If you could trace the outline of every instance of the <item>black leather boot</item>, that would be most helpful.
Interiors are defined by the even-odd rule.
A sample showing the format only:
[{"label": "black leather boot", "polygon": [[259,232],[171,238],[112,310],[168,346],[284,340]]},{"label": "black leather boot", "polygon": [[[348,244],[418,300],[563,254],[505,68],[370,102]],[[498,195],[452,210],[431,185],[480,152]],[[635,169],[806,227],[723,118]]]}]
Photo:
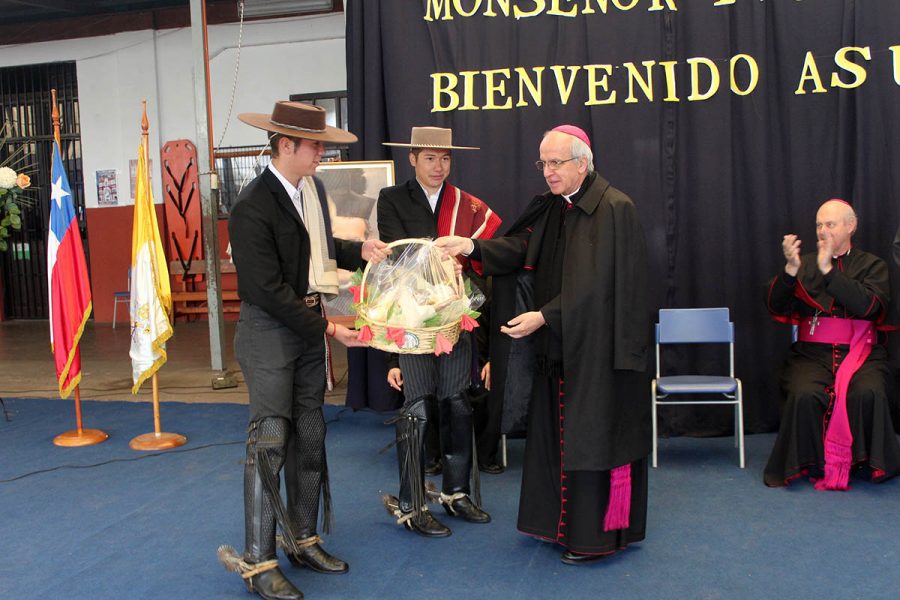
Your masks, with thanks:
[{"label": "black leather boot", "polygon": [[[276,560],[275,532],[276,518],[281,500],[275,501],[278,494],[279,472],[283,464],[288,435],[288,422],[280,418],[265,418],[251,424],[247,446],[247,458],[244,475],[245,509],[245,548],[243,559],[250,567]],[[247,589],[268,600],[300,600],[304,595],[285,577],[277,565],[244,579]]]},{"label": "black leather boot", "polygon": [[349,572],[349,566],[346,562],[331,555],[322,548],[320,539],[316,532],[320,495],[324,496],[324,506],[323,531],[328,532],[331,528],[331,508],[324,440],[326,429],[321,409],[313,409],[295,413],[294,430],[290,436],[285,464],[285,478],[289,519],[300,553],[285,551],[292,565],[306,567],[321,573],[332,574],[341,574]]},{"label": "black leather boot", "polygon": [[441,440],[444,467],[441,502],[448,514],[476,523],[486,523],[491,521],[490,515],[478,507],[470,498],[470,478],[473,474],[473,445],[472,408],[465,394],[459,393],[442,400],[439,404],[441,416]]},{"label": "black leather boot", "polygon": [[399,471],[400,489],[398,501],[400,517],[405,527],[421,535],[428,537],[445,537],[451,534],[451,530],[438,521],[427,509],[425,501],[423,461],[424,457],[424,437],[427,423],[426,408],[426,397],[421,397],[404,406],[396,423],[396,435]]},{"label": "black leather boot", "polygon": [[424,438],[425,457],[424,470],[425,475],[432,476],[441,475],[443,466],[442,463],[442,454],[440,440],[440,418],[436,396],[428,395],[425,399],[426,420],[427,419]]}]

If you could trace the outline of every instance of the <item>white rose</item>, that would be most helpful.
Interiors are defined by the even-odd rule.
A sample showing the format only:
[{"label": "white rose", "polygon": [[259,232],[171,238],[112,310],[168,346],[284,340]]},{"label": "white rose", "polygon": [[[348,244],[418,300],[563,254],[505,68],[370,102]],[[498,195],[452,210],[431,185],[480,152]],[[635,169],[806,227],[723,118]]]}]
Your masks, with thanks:
[{"label": "white rose", "polygon": [[0,188],[5,189],[9,189],[15,186],[17,180],[17,176],[16,172],[12,169],[8,167],[0,167]]}]

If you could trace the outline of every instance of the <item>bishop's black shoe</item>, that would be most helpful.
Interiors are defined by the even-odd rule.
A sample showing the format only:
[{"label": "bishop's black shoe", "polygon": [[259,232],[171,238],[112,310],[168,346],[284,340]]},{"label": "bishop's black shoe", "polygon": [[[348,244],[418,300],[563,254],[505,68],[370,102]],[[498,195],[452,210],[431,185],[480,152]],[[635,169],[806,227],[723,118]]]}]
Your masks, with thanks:
[{"label": "bishop's black shoe", "polygon": [[304,545],[304,540],[298,540],[298,544],[303,550],[298,554],[293,554],[287,551],[287,555],[291,564],[297,567],[306,567],[320,573],[329,574],[346,574],[349,570],[349,565],[344,561],[331,555],[326,551],[322,547],[318,541]]},{"label": "bishop's black shoe", "polygon": [[616,553],[615,551],[603,554],[589,554],[579,553],[568,550],[561,555],[561,561],[566,564],[573,565],[578,565],[596,562],[603,560],[612,556]]},{"label": "bishop's black shoe", "polygon": [[475,505],[467,495],[462,495],[456,498],[442,494],[441,499],[441,503],[448,515],[461,518],[472,523],[489,523],[491,519],[490,515]]}]

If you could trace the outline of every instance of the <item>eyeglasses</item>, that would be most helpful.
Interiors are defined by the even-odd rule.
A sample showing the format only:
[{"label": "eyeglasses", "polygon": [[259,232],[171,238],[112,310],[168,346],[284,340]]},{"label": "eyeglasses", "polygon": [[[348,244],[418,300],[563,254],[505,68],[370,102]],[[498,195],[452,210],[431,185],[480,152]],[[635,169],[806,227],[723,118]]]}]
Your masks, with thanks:
[{"label": "eyeglasses", "polygon": [[536,167],[539,171],[543,171],[545,167],[550,169],[551,171],[555,171],[559,169],[564,163],[577,159],[579,157],[572,157],[565,160],[552,159],[547,161],[539,160],[534,163]]}]

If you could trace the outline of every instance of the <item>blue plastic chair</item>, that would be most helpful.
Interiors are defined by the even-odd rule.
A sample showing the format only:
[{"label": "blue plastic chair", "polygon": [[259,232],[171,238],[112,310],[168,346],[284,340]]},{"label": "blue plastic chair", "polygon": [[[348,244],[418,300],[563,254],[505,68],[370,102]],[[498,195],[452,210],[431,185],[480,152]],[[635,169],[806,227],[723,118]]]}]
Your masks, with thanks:
[{"label": "blue plastic chair", "polygon": [[[127,290],[123,291],[113,291],[114,301],[114,311],[112,319],[112,328],[116,329],[116,323],[117,307],[119,303],[125,303],[126,305],[130,305],[130,293],[131,273],[131,269],[129,266],[127,277]],[[129,308],[129,315],[130,313],[130,306]]]},{"label": "blue plastic chair", "polygon": [[[742,389],[741,381],[734,376],[734,326],[729,320],[729,308],[696,308],[692,309],[661,309],[656,327],[656,376],[651,383],[652,397],[653,444],[652,466],[657,468],[657,405],[681,405],[726,404],[735,406],[735,447],[739,448],[740,468],[745,468],[743,424]],[[672,375],[662,376],[660,370],[660,346],[671,344],[711,344],[729,344],[729,372],[727,376],[691,375]],[[722,398],[704,399],[668,400],[669,396],[683,394],[716,394]]]}]

